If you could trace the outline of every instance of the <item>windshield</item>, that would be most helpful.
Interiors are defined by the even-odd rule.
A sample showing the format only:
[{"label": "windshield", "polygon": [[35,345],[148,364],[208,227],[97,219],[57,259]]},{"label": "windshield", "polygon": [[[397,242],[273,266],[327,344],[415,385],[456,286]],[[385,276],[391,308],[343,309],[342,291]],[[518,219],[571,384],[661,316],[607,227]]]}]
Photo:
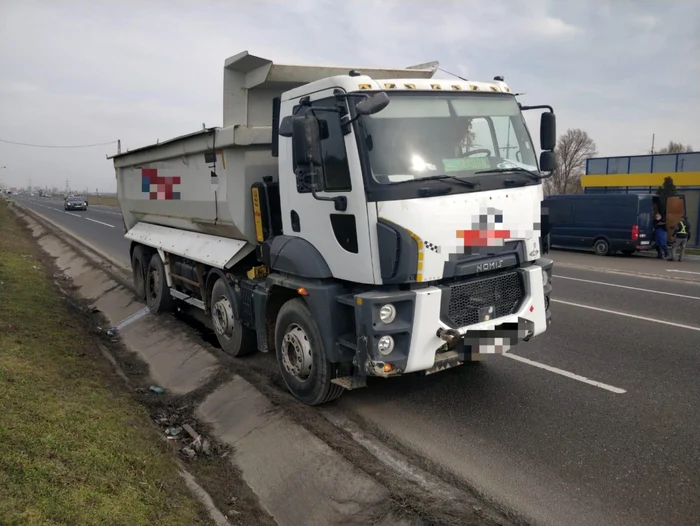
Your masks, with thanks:
[{"label": "windshield", "polygon": [[68,198],[68,202],[78,202],[82,203],[84,200],[83,198],[79,197],[70,197],[72,198]]},{"label": "windshield", "polygon": [[362,116],[361,123],[364,130],[372,178],[376,183],[389,184],[445,174],[460,177],[464,176],[471,180],[495,176],[487,173],[479,174],[475,172],[521,167],[533,171],[538,170],[533,147],[516,100],[512,95],[465,93],[395,93],[390,93],[391,102],[385,109],[371,116]]}]

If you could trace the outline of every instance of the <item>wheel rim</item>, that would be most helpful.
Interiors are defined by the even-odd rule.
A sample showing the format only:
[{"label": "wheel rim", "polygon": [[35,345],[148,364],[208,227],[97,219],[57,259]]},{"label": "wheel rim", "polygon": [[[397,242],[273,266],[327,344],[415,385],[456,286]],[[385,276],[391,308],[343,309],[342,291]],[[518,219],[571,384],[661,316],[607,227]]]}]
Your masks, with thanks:
[{"label": "wheel rim", "polygon": [[283,339],[281,353],[283,365],[286,371],[290,374],[301,380],[305,380],[309,378],[313,365],[313,360],[312,351],[309,339],[303,328],[296,324],[291,324],[287,329],[286,333]]},{"label": "wheel rim", "polygon": [[214,328],[218,335],[225,336],[228,340],[232,337],[234,326],[234,320],[233,309],[227,297],[220,297],[215,303],[212,310],[212,320]]},{"label": "wheel rim", "polygon": [[606,252],[606,248],[604,243],[600,242],[596,244],[596,250],[598,254],[603,254]]}]

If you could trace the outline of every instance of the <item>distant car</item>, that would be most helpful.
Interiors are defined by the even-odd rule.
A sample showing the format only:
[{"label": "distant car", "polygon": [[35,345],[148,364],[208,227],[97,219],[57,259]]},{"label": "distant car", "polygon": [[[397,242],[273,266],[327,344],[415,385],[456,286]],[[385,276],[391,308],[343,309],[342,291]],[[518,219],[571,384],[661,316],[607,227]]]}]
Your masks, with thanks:
[{"label": "distant car", "polygon": [[87,200],[81,197],[75,196],[70,196],[65,199],[64,206],[64,210],[68,211],[69,210],[87,210],[88,205]]}]

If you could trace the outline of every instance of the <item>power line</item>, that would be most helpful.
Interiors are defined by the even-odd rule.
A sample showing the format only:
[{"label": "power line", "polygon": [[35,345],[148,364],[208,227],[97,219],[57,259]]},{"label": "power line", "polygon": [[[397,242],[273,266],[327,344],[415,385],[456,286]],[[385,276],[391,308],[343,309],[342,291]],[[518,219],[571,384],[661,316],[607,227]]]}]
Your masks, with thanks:
[{"label": "power line", "polygon": [[118,143],[116,140],[102,143],[89,144],[83,145],[44,145],[24,143],[0,139],[0,143],[5,143],[9,144],[29,147],[44,148],[70,149],[75,148],[84,148],[102,146],[114,144]]}]

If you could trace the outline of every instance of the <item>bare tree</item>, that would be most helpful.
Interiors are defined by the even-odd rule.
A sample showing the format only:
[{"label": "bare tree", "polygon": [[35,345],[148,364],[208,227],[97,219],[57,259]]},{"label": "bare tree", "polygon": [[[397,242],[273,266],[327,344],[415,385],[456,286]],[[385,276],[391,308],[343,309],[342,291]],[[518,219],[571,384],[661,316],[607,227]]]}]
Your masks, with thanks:
[{"label": "bare tree", "polygon": [[582,193],[581,176],[585,171],[586,160],[597,155],[597,149],[594,140],[584,131],[580,129],[568,129],[563,135],[559,137],[555,151],[555,167],[552,177],[545,180],[545,191],[547,195],[557,194]]},{"label": "bare tree", "polygon": [[666,147],[662,148],[657,151],[651,152],[650,153],[659,154],[663,154],[686,153],[694,151],[691,145],[684,145],[679,142],[675,142],[671,140]]}]

